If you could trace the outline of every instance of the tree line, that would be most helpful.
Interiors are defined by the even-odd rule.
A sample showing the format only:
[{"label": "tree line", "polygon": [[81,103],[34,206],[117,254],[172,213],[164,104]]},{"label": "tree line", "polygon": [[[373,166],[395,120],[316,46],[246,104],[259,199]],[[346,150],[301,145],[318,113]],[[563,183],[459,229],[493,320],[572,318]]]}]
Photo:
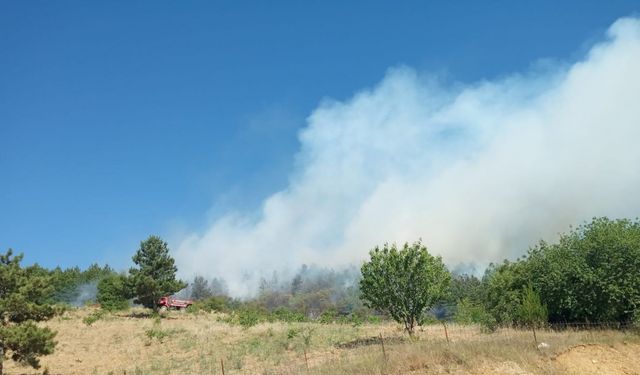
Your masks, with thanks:
[{"label": "tree line", "polygon": [[[197,276],[189,283],[176,279],[177,269],[166,242],[154,235],[143,241],[132,259],[134,264],[127,272],[118,272],[107,266],[93,265],[83,271],[78,268],[48,270],[37,265],[21,268],[22,255],[14,256],[11,250],[0,256],[0,375],[2,371],[2,360],[9,352],[12,359],[34,366],[38,365],[37,356],[51,353],[55,345],[55,333],[34,323],[48,319],[63,310],[58,304],[99,303],[103,311],[125,309],[134,303],[156,310],[159,297],[176,293],[196,300],[191,311],[227,311],[228,321],[248,326],[264,321],[309,321],[356,324],[387,319],[399,321],[410,335],[416,326],[437,320],[479,324],[489,331],[501,325],[535,328],[549,322],[615,322],[638,325],[640,321],[640,224],[637,220],[596,218],[559,236],[555,244],[541,241],[532,247],[519,259],[490,265],[481,277],[449,271],[440,257],[432,255],[421,241],[402,245],[388,244],[372,249],[360,268],[352,267],[339,270],[303,265],[291,278],[281,278],[275,271],[271,278],[262,278],[255,297],[242,299],[230,298],[223,279]],[[83,299],[83,286],[95,290],[96,296]]]}]

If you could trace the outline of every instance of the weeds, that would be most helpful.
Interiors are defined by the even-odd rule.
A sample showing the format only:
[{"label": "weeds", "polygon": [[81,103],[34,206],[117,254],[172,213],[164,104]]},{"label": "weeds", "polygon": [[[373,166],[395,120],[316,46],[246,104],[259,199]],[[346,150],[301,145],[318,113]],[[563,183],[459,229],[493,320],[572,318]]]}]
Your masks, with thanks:
[{"label": "weeds", "polygon": [[83,323],[84,323],[89,326],[90,326],[97,321],[102,319],[106,316],[106,312],[102,310],[96,310],[87,316],[83,318]]}]

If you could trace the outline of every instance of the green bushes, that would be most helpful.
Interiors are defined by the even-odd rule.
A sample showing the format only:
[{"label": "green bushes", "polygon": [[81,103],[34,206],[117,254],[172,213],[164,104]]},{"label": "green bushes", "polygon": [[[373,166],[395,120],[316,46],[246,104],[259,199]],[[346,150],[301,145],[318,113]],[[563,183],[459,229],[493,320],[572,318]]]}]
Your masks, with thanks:
[{"label": "green bushes", "polygon": [[456,323],[461,324],[484,324],[492,317],[486,310],[483,305],[476,303],[471,302],[468,298],[464,298],[458,303],[456,307],[456,311],[453,318]]},{"label": "green bushes", "polygon": [[229,298],[224,296],[215,296],[195,301],[192,306],[187,310],[190,312],[201,312],[199,311],[208,312],[223,312],[228,311],[230,306],[231,302]]},{"label": "green bushes", "polygon": [[84,323],[89,326],[90,326],[97,321],[103,319],[106,315],[106,314],[105,310],[97,310],[83,318],[83,323]]},{"label": "green bushes", "polygon": [[640,307],[640,221],[620,220],[610,220],[606,218],[596,218],[562,235],[557,243],[551,244],[542,241],[531,249],[524,259],[489,267],[483,281],[486,307],[499,322],[509,324],[518,323],[522,298],[521,291],[530,284],[539,294],[541,304],[547,305],[549,322],[630,322]]},{"label": "green bushes", "polygon": [[278,321],[290,323],[293,322],[303,322],[308,321],[307,317],[303,313],[299,311],[292,310],[285,307],[279,307],[272,312],[269,317],[269,321]]},{"label": "green bushes", "polygon": [[123,310],[129,307],[129,303],[127,297],[127,293],[125,277],[121,275],[111,275],[104,278],[99,282],[97,287],[98,291],[97,298],[97,302],[100,304],[101,308],[107,311],[114,311]]}]

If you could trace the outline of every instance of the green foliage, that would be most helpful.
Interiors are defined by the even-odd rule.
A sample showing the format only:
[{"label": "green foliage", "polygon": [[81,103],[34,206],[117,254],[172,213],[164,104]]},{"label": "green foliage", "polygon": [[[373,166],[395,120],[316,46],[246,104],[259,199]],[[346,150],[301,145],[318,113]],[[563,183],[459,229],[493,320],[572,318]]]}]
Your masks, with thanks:
[{"label": "green foliage", "polygon": [[330,309],[325,311],[320,315],[318,321],[323,324],[328,324],[336,322],[338,319],[338,315],[336,310],[334,309]]},{"label": "green foliage", "polygon": [[223,312],[229,309],[230,300],[228,297],[220,296],[216,296],[200,300],[196,300],[193,304],[187,311],[194,313],[201,311],[208,312]]},{"label": "green foliage", "polygon": [[237,311],[237,321],[239,325],[245,329],[247,329],[260,323],[268,320],[268,319],[265,313],[257,309],[245,308]]},{"label": "green foliage", "polygon": [[488,313],[482,304],[473,302],[469,298],[464,298],[456,305],[456,311],[454,317],[454,321],[459,324],[485,324],[488,320],[492,319],[491,315]]},{"label": "green foliage", "polygon": [[43,269],[41,270],[51,276],[51,284],[53,288],[50,298],[50,302],[67,304],[76,306],[80,306],[87,303],[94,302],[95,293],[83,293],[84,290],[92,291],[101,279],[117,273],[107,265],[101,268],[98,264],[93,264],[84,271],[77,267],[69,268],[64,270],[57,268],[51,271]]},{"label": "green foliage", "polygon": [[395,245],[390,246],[386,243],[382,249],[377,247],[370,252],[370,261],[363,264],[361,268],[362,278],[360,282],[362,297],[368,307],[388,312],[391,317],[398,322],[403,323],[408,333],[412,335],[415,324],[421,324],[426,311],[446,296],[449,287],[451,276],[439,257],[435,257],[429,254],[425,246],[418,241],[412,245],[406,244],[399,251]]},{"label": "green foliage", "polygon": [[14,256],[10,248],[4,255],[0,255],[0,369],[8,348],[11,352],[11,358],[15,361],[29,365],[35,368],[39,367],[38,356],[51,354],[55,347],[54,337],[56,333],[47,328],[39,327],[34,322],[50,319],[57,311],[46,302],[52,291],[51,277],[36,266],[25,268],[20,266],[23,255]]},{"label": "green foliage", "polygon": [[290,323],[295,322],[303,322],[308,321],[307,317],[301,312],[292,310],[283,306],[275,309],[271,314],[271,321],[278,321]]},{"label": "green foliage", "polygon": [[522,301],[518,308],[518,323],[524,326],[537,328],[547,322],[548,314],[546,306],[542,304],[539,294],[533,290],[533,286],[529,285],[523,290],[522,297]]},{"label": "green foliage", "polygon": [[502,265],[489,267],[484,279],[486,306],[499,322],[517,324],[522,290],[530,284],[540,295],[541,302],[547,306],[549,321],[586,322],[629,322],[640,307],[640,228],[640,222],[627,220],[610,220],[606,218],[597,218],[561,236],[557,243],[551,244],[542,241],[530,250],[526,258],[513,263],[506,262]]},{"label": "green foliage", "polygon": [[548,306],[551,320],[584,321],[629,321],[640,307],[640,239],[640,222],[625,220],[610,220],[606,218],[597,218],[561,236],[560,241],[556,244],[549,245],[543,242],[530,250],[527,262],[531,275],[531,280],[535,288],[540,291],[542,299]]},{"label": "green foliage", "polygon": [[132,259],[138,268],[130,268],[130,292],[135,298],[134,302],[141,304],[146,307],[156,309],[159,298],[166,295],[171,295],[186,287],[185,283],[175,278],[177,270],[174,259],[169,254],[168,244],[156,236],[151,236],[146,240],[141,242],[140,247]]},{"label": "green foliage", "polygon": [[446,301],[452,304],[456,304],[463,300],[466,300],[475,304],[480,303],[483,299],[483,288],[481,280],[472,275],[464,274],[453,275],[451,281],[450,292]]},{"label": "green foliage", "polygon": [[127,282],[126,277],[122,275],[109,275],[101,280],[98,284],[97,302],[99,303],[102,309],[110,311],[126,310],[129,306],[128,299]]},{"label": "green foliage", "polygon": [[89,326],[90,326],[97,321],[103,319],[106,315],[105,310],[97,310],[83,318],[83,323],[84,323]]},{"label": "green foliage", "polygon": [[26,321],[18,325],[7,326],[0,328],[0,337],[4,347],[11,349],[12,353],[11,358],[15,361],[29,365],[35,368],[39,368],[39,363],[38,356],[53,353],[56,343],[54,340],[56,333],[47,328],[38,327],[33,321]]},{"label": "green foliage", "polygon": [[513,263],[506,261],[499,265],[492,264],[486,269],[483,281],[485,298],[484,303],[487,310],[494,317],[498,324],[512,324],[516,322],[518,313],[518,307],[520,304],[521,292],[527,284],[528,277],[524,263],[520,261]]},{"label": "green foliage", "polygon": [[212,292],[209,287],[208,282],[204,277],[200,276],[195,276],[193,283],[191,285],[191,291],[190,295],[191,299],[195,300],[199,300],[206,299],[212,296]]},{"label": "green foliage", "polygon": [[183,329],[163,329],[161,326],[161,320],[159,316],[154,319],[153,326],[149,329],[144,330],[145,335],[149,340],[146,345],[150,345],[155,338],[157,340],[161,343],[163,343],[165,338],[173,336],[177,336],[182,334],[186,331]]}]

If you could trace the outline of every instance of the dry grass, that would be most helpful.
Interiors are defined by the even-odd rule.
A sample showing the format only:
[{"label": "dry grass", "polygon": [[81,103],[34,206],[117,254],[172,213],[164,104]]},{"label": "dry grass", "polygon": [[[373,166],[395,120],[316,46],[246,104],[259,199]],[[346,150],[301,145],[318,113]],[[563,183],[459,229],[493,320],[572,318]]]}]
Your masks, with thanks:
[{"label": "dry grass", "polygon": [[[220,322],[217,314],[194,315],[183,313],[172,313],[166,319],[156,320],[131,314],[110,315],[88,326],[82,321],[91,311],[83,309],[70,312],[45,324],[58,331],[56,353],[42,359],[43,370],[36,371],[6,363],[7,374],[41,374],[45,367],[52,374],[129,374],[221,374],[220,359],[224,362],[226,374],[408,374],[416,373],[533,374],[595,373],[626,374],[640,373],[634,361],[640,354],[640,340],[638,336],[615,331],[540,332],[537,339],[550,345],[548,349],[537,350],[530,332],[503,329],[491,334],[483,334],[478,327],[449,326],[449,344],[441,325],[429,326],[417,332],[415,339],[410,340],[396,324],[389,323],[356,327],[348,325],[304,323],[266,323],[247,329]],[[386,359],[383,355],[378,334],[384,336]]]}]

